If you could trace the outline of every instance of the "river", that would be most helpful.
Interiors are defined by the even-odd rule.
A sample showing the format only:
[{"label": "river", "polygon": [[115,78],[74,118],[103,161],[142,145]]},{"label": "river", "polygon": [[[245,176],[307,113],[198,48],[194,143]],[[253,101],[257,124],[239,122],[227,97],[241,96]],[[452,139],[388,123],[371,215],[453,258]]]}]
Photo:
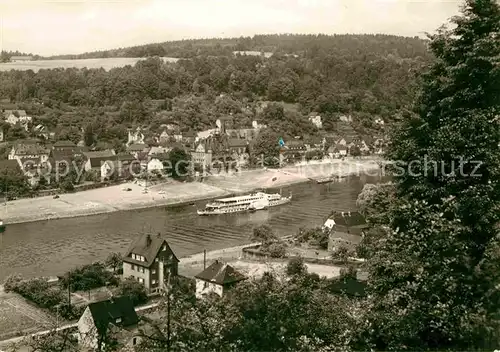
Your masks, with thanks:
[{"label": "river", "polygon": [[362,176],[349,178],[334,183],[324,184],[305,183],[293,185],[282,189],[284,196],[292,191],[293,198],[291,203],[264,211],[208,217],[201,217],[196,214],[197,207],[202,208],[207,201],[200,201],[195,204],[175,207],[162,207],[89,216],[9,225],[0,240],[0,281],[10,274],[18,273],[26,277],[59,275],[76,266],[103,260],[112,252],[124,252],[135,237],[145,232],[164,233],[176,254],[179,257],[201,252],[205,249],[208,251],[247,243],[253,227],[263,224],[268,224],[280,235],[293,234],[299,227],[320,226],[331,210],[346,211],[355,209],[356,199],[364,184],[383,181],[381,177]]}]

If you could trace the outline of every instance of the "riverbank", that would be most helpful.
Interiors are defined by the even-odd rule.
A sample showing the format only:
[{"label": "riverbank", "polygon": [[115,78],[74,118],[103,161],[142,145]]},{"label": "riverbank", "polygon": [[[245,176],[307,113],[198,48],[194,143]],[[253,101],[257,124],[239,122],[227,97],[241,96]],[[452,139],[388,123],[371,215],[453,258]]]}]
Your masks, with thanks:
[{"label": "riverbank", "polygon": [[[57,200],[50,196],[37,198],[15,200],[0,206],[0,217],[8,224],[77,217],[163,206],[176,205],[225,196],[236,193],[249,192],[257,189],[281,187],[308,181],[312,178],[335,176],[342,177],[357,174],[373,174],[379,170],[379,158],[364,159],[336,160],[328,162],[291,166],[280,169],[264,169],[244,171],[232,174],[213,175],[205,178],[202,182],[183,183],[171,181],[150,187],[147,193],[143,193],[143,187],[133,183],[124,184],[97,189],[61,195]],[[130,191],[123,190],[130,187]]]}]

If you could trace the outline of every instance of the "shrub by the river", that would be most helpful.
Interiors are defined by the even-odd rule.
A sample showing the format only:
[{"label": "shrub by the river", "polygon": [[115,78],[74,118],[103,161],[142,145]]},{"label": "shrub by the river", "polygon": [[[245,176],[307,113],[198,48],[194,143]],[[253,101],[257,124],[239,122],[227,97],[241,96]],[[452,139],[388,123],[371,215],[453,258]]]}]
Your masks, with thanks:
[{"label": "shrub by the river", "polygon": [[26,280],[17,275],[18,276],[9,276],[4,283],[4,287],[6,292],[12,291],[17,293],[36,304],[42,308],[51,308],[61,303],[65,298],[64,293],[57,287],[51,286],[45,279],[41,278],[30,279]]},{"label": "shrub by the river", "polygon": [[118,285],[119,281],[113,274],[107,270],[105,265],[101,263],[93,263],[93,264],[82,266],[66,273],[61,279],[61,284],[63,288],[67,288],[69,284],[72,291],[86,291],[108,285]]}]

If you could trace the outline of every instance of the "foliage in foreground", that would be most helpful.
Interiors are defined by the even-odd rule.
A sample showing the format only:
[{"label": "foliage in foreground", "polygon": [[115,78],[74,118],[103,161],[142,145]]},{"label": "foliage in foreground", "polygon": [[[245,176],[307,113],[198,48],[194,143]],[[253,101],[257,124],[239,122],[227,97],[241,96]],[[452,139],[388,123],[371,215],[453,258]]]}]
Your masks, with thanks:
[{"label": "foliage in foreground", "polygon": [[381,219],[389,220],[386,234],[374,242],[373,256],[369,262],[371,299],[367,304],[366,318],[367,324],[358,341],[362,347],[380,350],[493,350],[499,346],[500,271],[498,267],[500,248],[498,225],[500,218],[500,152],[498,147],[500,140],[500,124],[496,121],[500,113],[500,66],[498,62],[500,55],[500,7],[494,0],[467,0],[461,17],[454,18],[455,29],[439,31],[432,39],[430,46],[437,59],[424,79],[413,117],[407,119],[395,135],[387,157],[398,162],[400,169],[394,169],[395,197]]}]

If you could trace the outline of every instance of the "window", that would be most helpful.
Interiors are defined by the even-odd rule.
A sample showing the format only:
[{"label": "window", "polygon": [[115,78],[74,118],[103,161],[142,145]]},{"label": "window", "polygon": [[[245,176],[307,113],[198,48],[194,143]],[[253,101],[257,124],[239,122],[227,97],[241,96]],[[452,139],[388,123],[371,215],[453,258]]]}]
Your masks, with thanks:
[{"label": "window", "polygon": [[144,279],[143,278],[139,278],[139,282],[143,284],[144,284]]},{"label": "window", "polygon": [[122,319],[121,318],[117,318],[115,322],[118,324],[119,323],[121,323]]},{"label": "window", "polygon": [[163,248],[164,251],[167,250],[167,245],[164,245]]},{"label": "window", "polygon": [[152,275],[156,274],[156,270],[154,269],[152,269],[151,274],[154,274]]},{"label": "window", "polygon": [[207,289],[209,285],[209,283],[205,281],[204,284],[203,289]]},{"label": "window", "polygon": [[157,282],[157,280],[152,280],[152,284],[155,285]]},{"label": "window", "polygon": [[135,269],[135,265],[132,264],[131,266],[131,270],[134,271]]},{"label": "window", "polygon": [[137,339],[138,338],[134,337],[132,343],[134,345],[138,344],[137,343]]},{"label": "window", "polygon": [[155,258],[155,262],[158,262],[159,260],[159,258]]}]

